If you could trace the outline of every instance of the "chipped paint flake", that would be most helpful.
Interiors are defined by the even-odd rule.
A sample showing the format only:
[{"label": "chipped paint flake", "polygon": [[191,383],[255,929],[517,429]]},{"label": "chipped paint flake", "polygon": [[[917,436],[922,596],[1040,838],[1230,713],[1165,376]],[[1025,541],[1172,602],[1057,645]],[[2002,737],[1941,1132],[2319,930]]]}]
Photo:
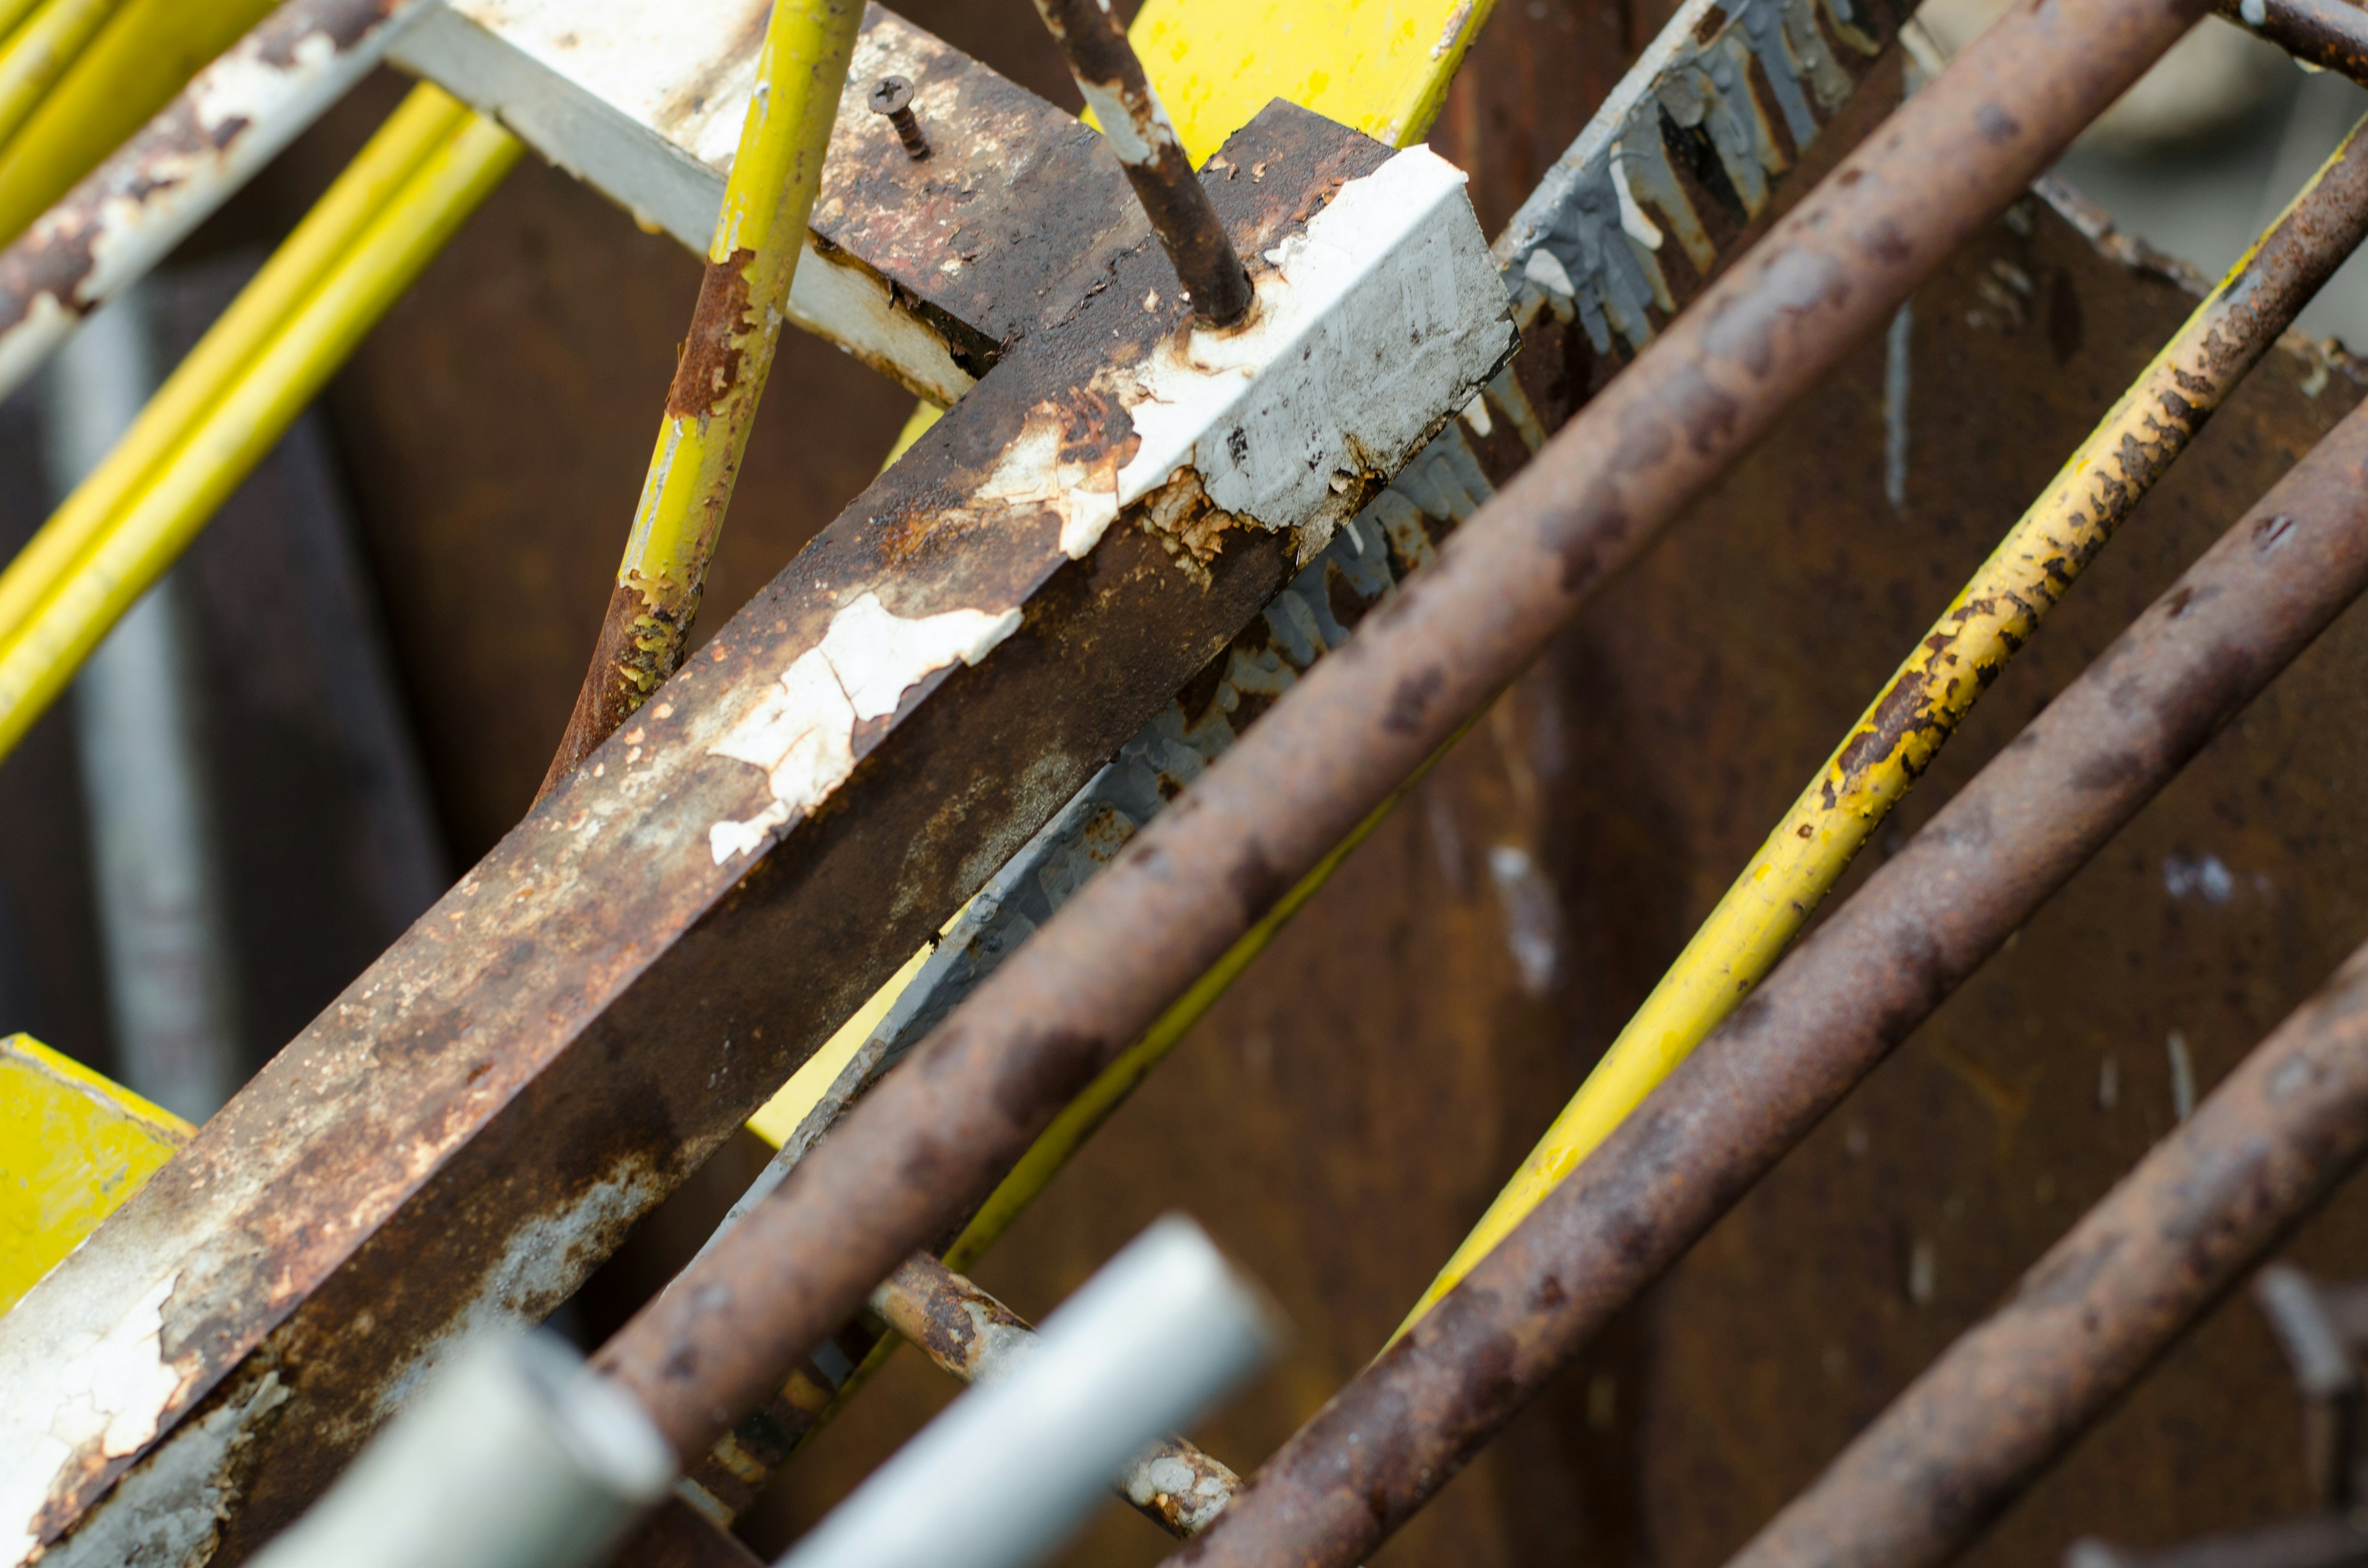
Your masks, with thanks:
[{"label": "chipped paint flake", "polygon": [[35,1523],[54,1481],[135,1452],[155,1434],[163,1415],[179,1393],[185,1376],[162,1352],[163,1310],[174,1289],[174,1275],[161,1277],[114,1322],[100,1327],[53,1324],[50,1355],[0,1403],[0,1520],[6,1520],[8,1561],[26,1561],[40,1545]]},{"label": "chipped paint flake", "polygon": [[1022,616],[1016,607],[996,614],[969,608],[911,619],[896,616],[869,591],[837,613],[822,642],[798,657],[751,710],[708,754],[746,763],[765,771],[773,800],[753,818],[716,822],[710,829],[710,850],[717,865],[761,848],[771,833],[825,801],[853,772],[855,726],[894,714],[905,692],[934,672],[958,662],[973,666],[1020,626]]}]

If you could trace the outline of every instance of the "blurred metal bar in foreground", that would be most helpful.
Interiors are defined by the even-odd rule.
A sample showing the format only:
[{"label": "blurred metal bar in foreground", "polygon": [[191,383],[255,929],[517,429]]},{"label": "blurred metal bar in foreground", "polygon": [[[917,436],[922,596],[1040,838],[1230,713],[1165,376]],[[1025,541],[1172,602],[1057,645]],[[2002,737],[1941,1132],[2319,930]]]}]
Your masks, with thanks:
[{"label": "blurred metal bar in foreground", "polygon": [[[871,1295],[871,1307],[897,1334],[922,1350],[939,1366],[967,1382],[988,1382],[1016,1375],[1042,1348],[1041,1335],[995,1297],[927,1254],[915,1254]],[[1115,1490],[1141,1513],[1172,1535],[1188,1540],[1212,1521],[1242,1486],[1235,1472],[1182,1438],[1165,1436],[1132,1457],[1116,1473]]]},{"label": "blurred metal bar in foreground", "polygon": [[[202,1122],[228,1098],[242,1078],[228,908],[192,678],[194,661],[178,578],[167,574],[134,604],[92,654],[75,687],[74,708],[113,1033],[121,1079],[134,1091],[192,1122]],[[45,442],[52,492],[63,497],[103,460],[154,391],[154,335],[144,295],[136,289],[119,298],[57,358],[45,389]]]},{"label": "blurred metal bar in foreground", "polygon": [[1161,1434],[1190,1421],[1262,1365],[1280,1346],[1280,1324],[1259,1291],[1229,1267],[1196,1224],[1171,1215],[1129,1244],[1046,1321],[1034,1352],[1008,1375],[973,1389],[894,1456],[780,1561],[780,1568],[935,1568],[951,1559],[972,1568],[1019,1568],[1052,1551],[1099,1495],[1110,1475]]},{"label": "blurred metal bar in foreground", "polygon": [[628,1401],[586,1371],[580,1358],[553,1335],[494,1334],[464,1348],[410,1407],[374,1439],[334,1488],[255,1559],[256,1568],[582,1568],[598,1562],[632,1519],[664,1497],[674,1467],[663,1442]]}]

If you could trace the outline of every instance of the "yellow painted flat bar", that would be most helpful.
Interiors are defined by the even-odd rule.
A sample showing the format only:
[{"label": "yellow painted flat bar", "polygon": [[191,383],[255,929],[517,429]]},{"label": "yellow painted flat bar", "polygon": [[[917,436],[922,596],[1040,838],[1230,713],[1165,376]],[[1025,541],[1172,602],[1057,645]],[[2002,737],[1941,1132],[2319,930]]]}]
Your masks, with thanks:
[{"label": "yellow painted flat bar", "polygon": [[1489,13],[1493,0],[1144,0],[1128,34],[1191,160],[1198,166],[1276,97],[1284,99],[1397,147],[1420,142],[1440,112],[1454,71]]},{"label": "yellow painted flat bar", "polygon": [[148,1179],[190,1135],[193,1129],[178,1118],[21,1033],[0,1040],[0,1312],[5,1312]]}]

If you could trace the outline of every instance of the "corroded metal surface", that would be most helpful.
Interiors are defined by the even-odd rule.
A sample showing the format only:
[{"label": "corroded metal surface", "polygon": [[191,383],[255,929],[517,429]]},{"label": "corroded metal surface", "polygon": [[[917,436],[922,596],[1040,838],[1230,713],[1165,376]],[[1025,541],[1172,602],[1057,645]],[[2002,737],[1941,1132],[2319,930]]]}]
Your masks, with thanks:
[{"label": "corroded metal surface", "polygon": [[[808,550],[623,732],[514,833],[211,1126],[175,1166],[0,1328],[0,1358],[42,1365],[56,1404],[106,1381],[112,1416],[83,1442],[10,1437],[9,1497],[29,1496],[27,1538],[56,1540],[130,1471],[63,1554],[106,1551],[110,1531],[187,1514],[205,1487],[242,1500],[221,1548],[235,1556],[310,1495],[451,1337],[477,1321],[544,1312],[868,991],[1270,596],[1328,506],[1351,513],[1375,478],[1262,492],[1256,450],[1180,451],[1195,492],[1245,488],[1222,552],[1187,572],[1142,520],[1173,521],[1173,485],[1139,506],[1090,486],[1165,433],[1129,428],[1123,403],[1087,392],[1095,372],[1177,349],[1181,308],[1143,309],[1153,256],[1137,253],[1081,309],[1049,324]],[[1322,402],[1341,444],[1364,431],[1366,460],[1398,462],[1501,360],[1509,333],[1471,219],[1419,153],[1388,154],[1286,108],[1243,133],[1243,148],[1268,174],[1220,187],[1217,202],[1247,250],[1279,249],[1336,209],[1373,219],[1370,198],[1428,178],[1438,194],[1364,230],[1391,250],[1324,297],[1347,312],[1396,306],[1406,281],[1437,263],[1456,302],[1424,344],[1368,424],[1337,394]],[[1260,277],[1268,324],[1308,325],[1288,267]],[[1276,392],[1254,365],[1221,412]],[[48,1330],[64,1323],[86,1354],[59,1358]],[[1131,376],[1189,392],[1190,368]],[[1261,350],[1304,374],[1288,333]],[[187,1558],[215,1551],[210,1509]],[[1066,486],[1030,465],[1077,467]],[[767,965],[738,962],[747,941],[766,948]]]},{"label": "corroded metal surface", "polygon": [[[1736,1563],[1905,1564],[1945,1562],[2057,1456],[2195,1320],[2368,1153],[2368,949],[2362,950],[2309,1004],[2279,1029],[2026,1275],[2012,1301],[1955,1345],[1742,1553]],[[2342,486],[2349,498],[2283,485],[2240,528],[2237,548],[2253,553],[2289,532],[2303,550],[2368,482],[2368,418],[2358,415],[2325,444],[2341,450],[2309,460],[2316,479]],[[2368,551],[2327,567],[2357,589]],[[2210,590],[2209,562],[2194,593]]]},{"label": "corroded metal surface", "polygon": [[1081,93],[1103,129],[1199,317],[1222,327],[1238,324],[1254,304],[1249,279],[1130,42],[1123,20],[1097,0],[1037,0],[1037,10],[1063,49]]},{"label": "corroded metal surface", "polygon": [[2349,0],[2229,0],[2218,7],[2218,14],[2316,67],[2335,71],[2357,80],[2368,75],[2368,11]]},{"label": "corroded metal surface", "polygon": [[[995,364],[1011,340],[1106,283],[1116,262],[1149,233],[1103,137],[925,31],[874,6],[868,8],[850,74],[859,85],[894,75],[910,84],[911,111],[930,136],[931,157],[915,161],[889,119],[871,112],[861,91],[843,97],[788,316],[935,402],[950,403]],[[709,242],[749,93],[767,7],[747,0],[700,0],[691,12],[671,6],[666,39],[648,37],[650,13],[635,0],[605,0],[594,8],[551,0],[467,0],[429,16],[397,49],[398,59],[514,129],[530,145],[703,254]]]},{"label": "corroded metal surface", "polygon": [[2183,579],[1919,833],[1419,1326],[1268,1463],[1232,1516],[1204,1541],[1204,1560],[1349,1562],[1440,1483],[1569,1352],[1660,1273],[2007,938],[2368,584],[2368,513],[2359,478],[2368,456],[2368,417],[2355,415],[2247,516]]},{"label": "corroded metal surface", "polygon": [[1203,778],[1187,812],[1165,816],[944,1025],[912,1069],[885,1083],[781,1189],[603,1350],[599,1364],[632,1389],[678,1442],[705,1440],[765,1395],[780,1368],[829,1330],[902,1256],[981,1195],[1072,1095],[1531,656],[1563,618],[1805,387],[2022,183],[2193,19],[2191,8],[2078,6],[2014,16],[1897,115],[1872,155],[1862,149],[1764,241],[1758,259],[1714,288],[1449,546],[1338,660],[1326,662]]},{"label": "corroded metal surface", "polygon": [[289,0],[231,50],[201,72],[148,124],[0,254],[0,396],[25,381],[85,316],[143,275],[379,62],[400,29],[424,8],[423,0]]}]

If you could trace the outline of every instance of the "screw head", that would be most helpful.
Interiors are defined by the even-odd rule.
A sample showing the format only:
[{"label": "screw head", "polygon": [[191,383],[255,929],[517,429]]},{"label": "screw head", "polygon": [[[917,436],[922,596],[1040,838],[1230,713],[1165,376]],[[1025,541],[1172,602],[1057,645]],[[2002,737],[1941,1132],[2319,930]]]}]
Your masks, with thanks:
[{"label": "screw head", "polygon": [[871,112],[886,116],[894,116],[908,108],[912,97],[912,87],[908,80],[900,76],[892,75],[879,79],[871,91],[868,101]]}]

